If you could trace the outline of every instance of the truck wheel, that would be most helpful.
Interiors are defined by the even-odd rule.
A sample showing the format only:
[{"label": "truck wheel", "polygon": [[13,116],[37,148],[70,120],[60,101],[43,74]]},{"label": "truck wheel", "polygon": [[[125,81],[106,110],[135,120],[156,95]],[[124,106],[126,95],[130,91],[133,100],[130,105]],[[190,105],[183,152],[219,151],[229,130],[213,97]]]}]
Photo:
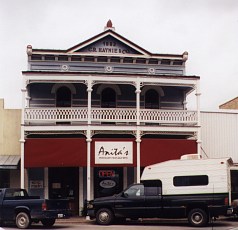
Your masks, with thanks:
[{"label": "truck wheel", "polygon": [[188,220],[191,225],[195,227],[201,227],[207,225],[208,221],[208,217],[207,213],[203,210],[198,208],[197,209],[193,209],[189,212],[188,216]]},{"label": "truck wheel", "polygon": [[42,221],[41,219],[41,224],[42,222],[43,226],[48,227],[52,227],[55,223],[55,219],[43,219]]},{"label": "truck wheel", "polygon": [[96,222],[101,225],[108,225],[112,223],[114,218],[114,216],[111,210],[106,208],[101,208],[103,209],[99,209],[96,214]]},{"label": "truck wheel", "polygon": [[21,229],[25,229],[29,227],[31,223],[31,221],[29,215],[25,212],[19,212],[16,217],[16,223],[17,227]]}]

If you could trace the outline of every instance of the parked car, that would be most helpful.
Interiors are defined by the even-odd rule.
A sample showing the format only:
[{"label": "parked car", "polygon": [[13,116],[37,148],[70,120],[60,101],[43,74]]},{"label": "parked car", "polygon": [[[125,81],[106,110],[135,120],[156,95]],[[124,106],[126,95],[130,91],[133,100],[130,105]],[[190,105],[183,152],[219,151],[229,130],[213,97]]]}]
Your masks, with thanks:
[{"label": "parked car", "polygon": [[229,197],[230,186],[229,179],[229,168],[232,163],[230,159],[225,158],[221,159],[207,159],[185,160],[173,160],[160,163],[146,167],[143,172],[141,178],[141,183],[132,185],[122,192],[114,196],[98,198],[87,203],[87,215],[92,218],[96,218],[96,222],[101,225],[106,225],[110,224],[114,221],[121,220],[128,218],[134,219],[141,218],[187,218],[190,224],[193,226],[199,227],[207,225],[211,218],[222,216],[231,215],[233,211]]},{"label": "parked car", "polygon": [[33,196],[29,196],[26,190],[18,188],[14,189],[10,188],[0,188],[0,223],[7,222],[14,222],[18,228],[24,229],[29,227],[32,222],[41,222],[44,226],[49,227],[53,226],[57,218],[66,218],[70,217],[70,213],[68,200],[64,199],[55,199],[50,200],[46,199],[40,199],[40,197]]}]

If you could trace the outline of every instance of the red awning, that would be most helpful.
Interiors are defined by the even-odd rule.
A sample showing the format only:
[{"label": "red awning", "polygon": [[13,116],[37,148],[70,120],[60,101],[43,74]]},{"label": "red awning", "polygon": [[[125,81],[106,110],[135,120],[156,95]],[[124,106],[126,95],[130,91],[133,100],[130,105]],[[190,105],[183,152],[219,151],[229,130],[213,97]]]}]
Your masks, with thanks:
[{"label": "red awning", "polygon": [[24,162],[26,168],[35,167],[73,167],[86,166],[87,159],[86,155],[87,151],[87,146],[85,138],[30,138],[26,139],[25,146],[25,157]]},{"label": "red awning", "polygon": [[[25,168],[36,167],[87,167],[87,144],[85,138],[28,138],[25,143]],[[165,139],[151,139],[142,138],[140,150],[141,150],[141,167],[173,159],[179,159],[182,155],[186,154],[197,153],[197,144],[195,140],[187,140]],[[121,165],[112,165],[115,167],[136,167],[136,144],[135,139],[131,138],[124,139],[122,138],[96,138],[92,140],[91,157],[91,163],[92,167],[100,166],[95,164],[95,141],[133,141],[133,164]],[[100,165],[102,168],[110,165]]]},{"label": "red awning", "polygon": [[188,154],[197,153],[197,144],[195,140],[173,139],[148,139],[142,138],[141,145],[141,165],[142,167],[161,162],[168,160],[176,159],[180,159],[181,155]]}]

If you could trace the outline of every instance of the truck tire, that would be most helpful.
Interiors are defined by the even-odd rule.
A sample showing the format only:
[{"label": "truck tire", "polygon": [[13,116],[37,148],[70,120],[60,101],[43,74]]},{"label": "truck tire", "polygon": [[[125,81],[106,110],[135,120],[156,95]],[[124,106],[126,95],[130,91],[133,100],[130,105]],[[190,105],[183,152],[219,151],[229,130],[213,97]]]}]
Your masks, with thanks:
[{"label": "truck tire", "polygon": [[25,212],[19,212],[16,217],[16,223],[17,227],[21,229],[25,229],[29,227],[31,225],[31,221],[29,215]]},{"label": "truck tire", "polygon": [[52,227],[55,223],[55,219],[44,219],[42,220],[41,221],[42,225],[46,227]]},{"label": "truck tire", "polygon": [[96,222],[100,225],[108,225],[112,223],[114,219],[114,216],[111,210],[107,208],[102,208],[98,210],[96,214]]},{"label": "truck tire", "polygon": [[208,216],[206,212],[202,209],[198,208],[194,209],[193,209],[189,212],[188,216],[188,220],[191,225],[195,227],[202,227],[207,225],[208,223]]}]

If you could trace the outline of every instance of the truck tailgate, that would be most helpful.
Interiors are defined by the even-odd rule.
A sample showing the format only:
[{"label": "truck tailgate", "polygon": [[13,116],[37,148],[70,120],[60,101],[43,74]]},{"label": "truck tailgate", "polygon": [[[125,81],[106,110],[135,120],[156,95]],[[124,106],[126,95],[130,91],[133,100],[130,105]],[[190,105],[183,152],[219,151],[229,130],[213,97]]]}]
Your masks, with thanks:
[{"label": "truck tailgate", "polygon": [[46,200],[47,208],[47,210],[68,210],[69,208],[69,200],[65,199],[54,199],[50,200]]}]

